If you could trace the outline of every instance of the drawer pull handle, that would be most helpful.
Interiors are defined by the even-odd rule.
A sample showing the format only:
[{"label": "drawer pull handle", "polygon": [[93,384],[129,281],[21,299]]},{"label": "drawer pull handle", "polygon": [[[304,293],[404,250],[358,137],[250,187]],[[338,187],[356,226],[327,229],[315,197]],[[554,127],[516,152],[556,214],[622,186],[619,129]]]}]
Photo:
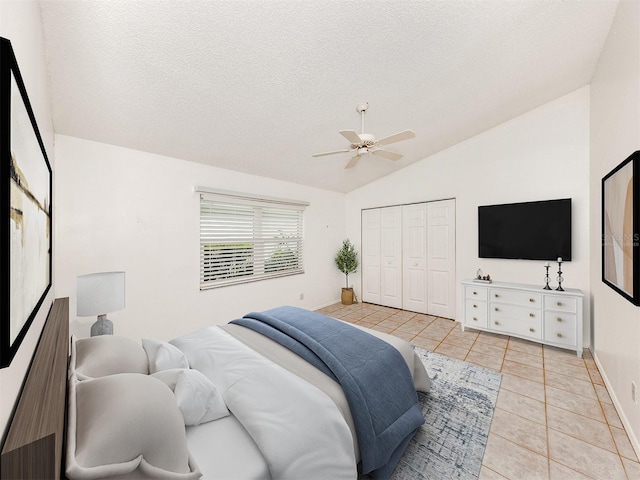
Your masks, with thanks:
[{"label": "drawer pull handle", "polygon": [[494,294],[495,298],[499,298],[500,295],[498,294]]},{"label": "drawer pull handle", "polygon": [[477,295],[477,292],[475,291],[474,290],[473,295]]},{"label": "drawer pull handle", "polygon": [[495,307],[495,311],[499,311],[499,308],[497,307]]},{"label": "drawer pull handle", "polygon": [[562,302],[557,302],[557,306],[562,306]]},{"label": "drawer pull handle", "polygon": [[532,313],[531,313],[528,315],[532,318],[536,316]]},{"label": "drawer pull handle", "polygon": [[498,321],[494,321],[495,326],[496,325],[499,325],[499,322]]},{"label": "drawer pull handle", "polygon": [[562,318],[560,317],[558,317],[557,320],[557,322],[562,322]]},{"label": "drawer pull handle", "polygon": [[476,306],[474,303],[473,308],[477,308],[477,304]]},{"label": "drawer pull handle", "polygon": [[477,318],[475,317],[471,318],[474,320],[472,321],[477,321]]},{"label": "drawer pull handle", "polygon": [[533,333],[535,331],[534,328],[529,328],[529,331]]},{"label": "drawer pull handle", "polygon": [[532,303],[536,301],[532,298],[531,298],[528,300]]},{"label": "drawer pull handle", "polygon": [[562,334],[561,333],[557,333],[557,337],[561,338],[562,336]]}]

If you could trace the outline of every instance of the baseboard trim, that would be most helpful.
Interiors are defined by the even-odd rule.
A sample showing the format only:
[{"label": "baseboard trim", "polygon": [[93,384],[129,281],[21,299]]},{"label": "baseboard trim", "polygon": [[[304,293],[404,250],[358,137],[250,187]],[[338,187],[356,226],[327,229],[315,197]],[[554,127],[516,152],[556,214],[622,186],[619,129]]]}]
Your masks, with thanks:
[{"label": "baseboard trim", "polygon": [[[605,384],[614,406],[629,438],[631,444],[638,458],[640,459],[640,443],[638,438],[632,428],[631,424],[624,413],[620,403],[602,365],[594,351],[592,355]],[[640,434],[640,432],[636,433]]]}]

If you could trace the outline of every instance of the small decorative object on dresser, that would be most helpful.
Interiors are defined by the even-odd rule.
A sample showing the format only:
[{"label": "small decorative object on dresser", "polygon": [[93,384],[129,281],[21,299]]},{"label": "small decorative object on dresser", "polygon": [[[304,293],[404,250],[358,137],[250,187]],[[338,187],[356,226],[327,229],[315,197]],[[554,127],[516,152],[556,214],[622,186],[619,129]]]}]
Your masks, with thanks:
[{"label": "small decorative object on dresser", "polygon": [[545,266],[546,271],[545,274],[544,280],[545,282],[545,286],[542,288],[546,290],[551,290],[551,288],[549,285],[549,278],[550,280],[549,273],[550,264],[548,261]]},{"label": "small decorative object on dresser", "polygon": [[558,257],[557,262],[558,260],[558,275],[557,279],[558,283],[558,287],[555,289],[558,291],[564,291],[563,287],[562,286],[562,282],[563,280],[561,267],[562,263],[562,257]]},{"label": "small decorative object on dresser", "polygon": [[583,293],[576,289],[549,292],[540,286],[500,282],[495,282],[490,286],[477,285],[474,279],[462,281],[463,295],[463,312],[461,324],[463,330],[467,327],[517,337],[536,342],[577,351],[578,358],[582,356],[583,306]]},{"label": "small decorative object on dresser", "polygon": [[492,281],[490,275],[483,275],[483,273],[482,269],[478,269],[476,275],[476,277],[472,280],[478,283],[491,283]]}]

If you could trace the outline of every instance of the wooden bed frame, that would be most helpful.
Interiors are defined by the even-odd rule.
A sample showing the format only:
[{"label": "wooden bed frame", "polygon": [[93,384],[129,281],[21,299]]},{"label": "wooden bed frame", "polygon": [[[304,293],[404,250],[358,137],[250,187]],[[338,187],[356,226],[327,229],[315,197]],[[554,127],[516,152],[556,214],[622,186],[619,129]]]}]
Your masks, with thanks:
[{"label": "wooden bed frame", "polygon": [[67,375],[69,351],[69,298],[61,298],[54,301],[44,326],[15,410],[0,457],[0,479],[56,479],[63,478],[63,463],[67,381]]}]

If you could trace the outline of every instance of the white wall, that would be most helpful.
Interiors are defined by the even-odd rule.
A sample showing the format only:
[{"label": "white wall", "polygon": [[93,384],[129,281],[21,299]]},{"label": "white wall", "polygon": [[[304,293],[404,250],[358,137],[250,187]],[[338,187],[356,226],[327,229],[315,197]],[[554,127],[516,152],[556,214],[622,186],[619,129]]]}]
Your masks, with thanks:
[{"label": "white wall", "polygon": [[[58,237],[56,283],[58,295],[70,296],[71,333],[87,337],[94,318],[76,318],[76,275],[101,271],[122,270],[126,272],[126,309],[109,315],[116,333],[135,338],[148,337],[166,340],[208,325],[226,323],[251,311],[258,311],[286,304],[313,309],[339,300],[343,277],[332,260],[345,235],[344,195],[109,145],[58,135],[56,141],[57,170],[56,229]],[[199,291],[199,197],[192,191],[196,185],[306,201],[311,204],[305,211],[305,274],[203,291]]]},{"label": "white wall", "polygon": [[[18,64],[50,163],[54,169],[53,131],[51,107],[48,95],[48,76],[45,63],[44,46],[39,3],[35,1],[10,1],[2,0],[0,4],[0,36],[9,39],[12,43]],[[49,309],[54,297],[55,283],[32,324],[17,353],[9,367],[0,370],[0,444],[3,443],[9,419],[16,402]]]},{"label": "white wall", "polygon": [[595,357],[600,367],[610,392],[636,450],[640,457],[640,406],[631,401],[631,382],[635,381],[640,389],[640,309],[619,295],[601,281],[601,178],[633,152],[640,149],[640,2],[623,0],[620,4],[591,84],[591,156],[590,160],[591,178],[591,275],[594,321]]},{"label": "white wall", "polygon": [[[542,261],[479,259],[477,241],[477,206],[482,205],[572,197],[573,222],[572,249],[573,261],[563,264],[564,287],[580,289],[589,296],[589,139],[589,86],[576,91],[403,169],[346,195],[347,235],[360,248],[360,211],[365,208],[450,198],[456,198],[456,269],[457,281],[473,277],[479,267],[495,280],[543,285],[544,270]],[[461,315],[461,288],[457,288],[457,316]],[[584,320],[585,344],[589,342],[589,322]],[[589,319],[589,306],[585,305],[585,319]]]}]

